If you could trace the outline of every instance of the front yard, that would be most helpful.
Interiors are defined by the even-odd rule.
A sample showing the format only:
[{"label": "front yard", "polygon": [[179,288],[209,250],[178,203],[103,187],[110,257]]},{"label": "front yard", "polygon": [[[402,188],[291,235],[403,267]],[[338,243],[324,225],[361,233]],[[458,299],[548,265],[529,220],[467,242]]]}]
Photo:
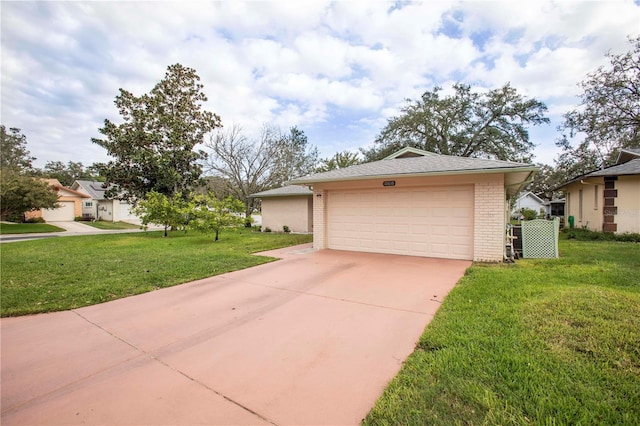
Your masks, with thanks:
[{"label": "front yard", "polygon": [[59,227],[52,225],[44,223],[8,223],[0,222],[0,234],[15,234],[38,233],[65,232],[65,230]]},{"label": "front yard", "polygon": [[3,244],[1,248],[0,274],[1,278],[1,313],[3,317],[64,310],[95,304],[252,266],[271,261],[272,258],[256,256],[250,253],[310,242],[311,235],[267,234],[238,229],[224,231],[219,242],[214,243],[211,236],[193,232],[172,232],[169,237],[163,238],[161,232],[78,236]]},{"label": "front yard", "polygon": [[474,265],[452,291],[422,336],[415,350],[364,421],[364,425],[530,425],[637,425],[640,418],[640,243],[566,241],[560,240],[561,259],[555,260],[522,260],[513,265]]}]

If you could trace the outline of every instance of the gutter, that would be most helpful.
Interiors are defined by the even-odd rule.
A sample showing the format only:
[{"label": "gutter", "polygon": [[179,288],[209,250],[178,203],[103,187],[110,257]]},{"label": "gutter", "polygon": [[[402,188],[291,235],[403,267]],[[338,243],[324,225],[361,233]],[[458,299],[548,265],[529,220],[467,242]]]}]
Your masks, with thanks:
[{"label": "gutter", "polygon": [[339,177],[319,179],[312,179],[298,178],[287,182],[287,184],[304,185],[316,183],[364,180],[381,179],[387,179],[409,177],[447,176],[448,175],[481,174],[510,173],[508,172],[523,172],[525,171],[534,172],[539,169],[535,167],[515,167],[513,168],[481,169],[445,171],[415,173],[397,174],[371,175],[351,177]]}]

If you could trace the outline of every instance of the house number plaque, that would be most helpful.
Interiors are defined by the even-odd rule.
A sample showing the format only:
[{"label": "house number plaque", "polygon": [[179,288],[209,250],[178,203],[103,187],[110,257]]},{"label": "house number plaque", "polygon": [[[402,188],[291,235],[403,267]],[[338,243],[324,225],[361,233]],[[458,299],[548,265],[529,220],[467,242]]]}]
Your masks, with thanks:
[{"label": "house number plaque", "polygon": [[390,186],[394,186],[396,185],[396,181],[392,180],[388,180],[390,181],[383,181],[383,186],[387,187]]}]

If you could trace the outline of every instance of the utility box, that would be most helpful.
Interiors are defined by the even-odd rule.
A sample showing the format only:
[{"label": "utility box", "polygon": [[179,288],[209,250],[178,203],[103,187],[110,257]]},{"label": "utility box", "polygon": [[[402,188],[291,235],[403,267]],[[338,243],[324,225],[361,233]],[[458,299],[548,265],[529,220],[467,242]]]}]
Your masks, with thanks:
[{"label": "utility box", "polygon": [[521,225],[522,227],[522,258],[559,258],[558,244],[560,219],[556,218],[553,220],[538,219],[530,221],[523,221]]}]

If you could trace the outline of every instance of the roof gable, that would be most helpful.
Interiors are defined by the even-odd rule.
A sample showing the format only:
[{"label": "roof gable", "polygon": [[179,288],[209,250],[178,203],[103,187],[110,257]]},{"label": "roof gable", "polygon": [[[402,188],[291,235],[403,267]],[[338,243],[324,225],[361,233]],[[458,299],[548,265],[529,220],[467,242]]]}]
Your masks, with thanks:
[{"label": "roof gable", "polygon": [[384,158],[383,160],[387,160],[405,158],[419,157],[428,156],[434,156],[439,154],[431,152],[412,147],[406,147]]},{"label": "roof gable", "polygon": [[616,165],[619,165],[630,161],[636,158],[640,158],[640,148],[623,148],[625,149],[621,149],[616,161]]},{"label": "roof gable", "polygon": [[526,198],[531,198],[535,201],[541,204],[543,204],[546,202],[531,191],[527,191],[523,193],[518,198],[518,200],[522,200]]},{"label": "roof gable", "polygon": [[296,185],[289,185],[282,187],[260,192],[250,195],[251,198],[264,198],[273,197],[296,196],[312,196],[313,192],[306,186]]},{"label": "roof gable", "polygon": [[103,188],[104,182],[96,181],[81,180],[77,180],[73,183],[72,187],[80,189],[90,195],[91,198],[97,200],[101,200],[105,199],[105,193],[111,186],[110,184],[107,188]]}]

